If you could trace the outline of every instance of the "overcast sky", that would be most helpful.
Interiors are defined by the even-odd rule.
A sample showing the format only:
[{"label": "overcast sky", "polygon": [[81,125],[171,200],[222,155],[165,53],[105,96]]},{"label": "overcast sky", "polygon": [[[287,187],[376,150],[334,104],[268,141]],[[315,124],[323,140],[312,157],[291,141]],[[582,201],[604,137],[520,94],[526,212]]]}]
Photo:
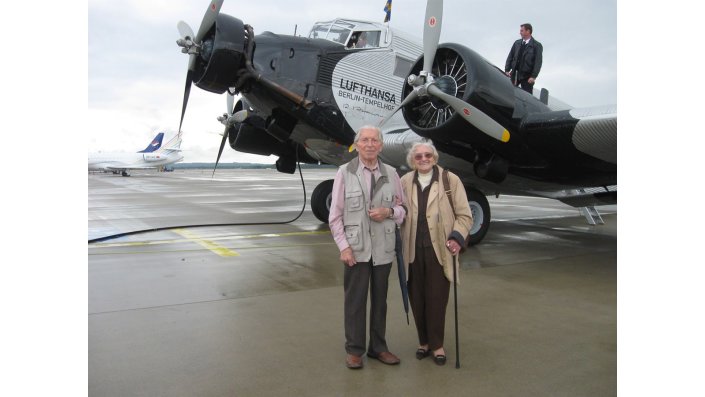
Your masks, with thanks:
[{"label": "overcast sky", "polygon": [[[174,42],[180,37],[175,25],[182,19],[196,32],[209,2],[188,0],[88,0],[88,125],[92,126],[88,135],[88,151],[135,151],[143,149],[158,131],[167,130],[167,140],[178,128],[188,59]],[[552,95],[576,107],[617,103],[617,0],[593,1],[536,0],[529,6],[516,0],[445,0],[441,42],[459,42],[478,52],[502,68],[512,42],[518,38],[519,24],[529,22],[534,26],[534,37],[544,45],[544,64],[536,86],[548,87]],[[342,17],[383,22],[385,0],[358,0],[353,11],[345,1],[299,0],[295,7],[284,9],[281,0],[252,1],[225,1],[220,12],[234,16],[253,26],[257,35],[267,30],[277,33],[306,35],[314,22]],[[186,162],[215,161],[223,127],[215,118],[226,111],[226,97],[205,91],[193,86],[183,126],[184,138],[182,146]],[[397,0],[393,2],[392,26],[422,36],[425,0]],[[252,161],[273,163],[277,158],[246,155],[226,147],[221,161]]]}]

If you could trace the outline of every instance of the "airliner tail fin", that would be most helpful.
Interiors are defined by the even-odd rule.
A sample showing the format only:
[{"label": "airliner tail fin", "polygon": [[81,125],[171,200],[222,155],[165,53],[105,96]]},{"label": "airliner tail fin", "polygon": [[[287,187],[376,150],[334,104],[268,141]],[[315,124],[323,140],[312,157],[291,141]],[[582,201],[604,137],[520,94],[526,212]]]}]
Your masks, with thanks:
[{"label": "airliner tail fin", "polygon": [[161,147],[164,134],[163,132],[159,132],[155,137],[149,145],[143,150],[138,152],[139,153],[149,153],[153,152],[157,150]]}]

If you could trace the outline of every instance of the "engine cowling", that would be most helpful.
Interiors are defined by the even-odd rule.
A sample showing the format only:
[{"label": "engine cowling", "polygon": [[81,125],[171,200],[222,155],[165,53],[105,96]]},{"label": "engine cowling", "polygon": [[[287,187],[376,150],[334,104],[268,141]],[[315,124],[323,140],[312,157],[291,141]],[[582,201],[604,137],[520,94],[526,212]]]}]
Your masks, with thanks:
[{"label": "engine cowling", "polygon": [[231,87],[235,86],[239,76],[239,71],[245,69],[247,38],[245,27],[241,20],[225,14],[219,14],[213,27],[204,37],[200,54],[197,58],[194,82],[198,87],[208,91],[221,94]]},{"label": "engine cowling", "polygon": [[[436,84],[443,92],[461,99],[484,112],[496,120],[510,121],[515,102],[514,91],[510,81],[501,70],[467,47],[452,42],[438,46],[431,72],[434,76]],[[423,96],[413,101],[402,109],[405,120],[417,134],[438,141],[464,141],[470,143],[494,144],[493,140],[480,131],[471,126],[446,103],[438,98],[430,96]],[[410,75],[419,75],[423,67],[423,55],[417,61],[410,71]],[[403,97],[407,96],[413,88],[405,83]],[[477,132],[460,136],[457,131],[469,131]]]}]

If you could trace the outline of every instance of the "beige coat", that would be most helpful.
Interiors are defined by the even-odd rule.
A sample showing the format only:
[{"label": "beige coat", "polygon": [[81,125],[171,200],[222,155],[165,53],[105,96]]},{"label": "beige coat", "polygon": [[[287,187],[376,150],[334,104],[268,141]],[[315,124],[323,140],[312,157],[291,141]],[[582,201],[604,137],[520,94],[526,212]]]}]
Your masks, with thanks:
[{"label": "beige coat", "polygon": [[[437,166],[439,172],[438,181],[431,184],[426,212],[432,244],[439,263],[443,266],[445,276],[449,281],[453,281],[453,256],[445,244],[453,232],[459,233],[464,240],[468,234],[473,222],[471,212],[464,187],[459,178],[450,171],[448,175],[455,212],[455,217],[443,187],[442,168]],[[402,225],[401,232],[406,273],[408,282],[409,266],[415,259],[416,228],[418,217],[417,185],[413,182],[416,171],[406,173],[401,179],[404,195],[408,203],[408,212]],[[456,263],[456,272],[459,271]]]}]

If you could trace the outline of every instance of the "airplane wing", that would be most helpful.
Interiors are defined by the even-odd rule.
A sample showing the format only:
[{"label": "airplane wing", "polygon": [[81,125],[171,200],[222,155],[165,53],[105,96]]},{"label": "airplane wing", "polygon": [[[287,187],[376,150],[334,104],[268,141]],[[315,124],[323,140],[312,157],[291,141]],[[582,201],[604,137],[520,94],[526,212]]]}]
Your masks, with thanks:
[{"label": "airplane wing", "polygon": [[606,162],[616,164],[617,162],[617,105],[612,106],[607,106],[579,109],[573,109],[569,111],[570,115],[579,120],[572,135],[572,141],[576,148],[582,152]]}]

